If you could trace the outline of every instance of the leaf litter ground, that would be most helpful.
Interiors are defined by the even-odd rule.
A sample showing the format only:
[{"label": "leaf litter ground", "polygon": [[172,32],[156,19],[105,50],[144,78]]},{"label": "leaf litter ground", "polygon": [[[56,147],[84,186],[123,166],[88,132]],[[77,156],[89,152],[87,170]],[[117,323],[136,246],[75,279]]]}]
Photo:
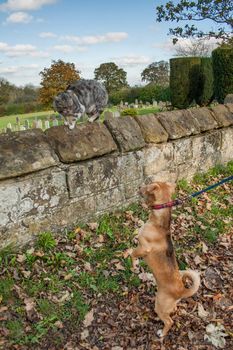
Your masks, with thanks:
[{"label": "leaf litter ground", "polygon": [[[141,260],[136,273],[131,271],[132,267],[127,249],[137,245],[137,232],[147,219],[148,210],[139,204],[132,205],[126,209],[113,214],[105,215],[96,222],[78,226],[74,231],[61,235],[53,235],[48,232],[40,234],[35,244],[19,252],[13,252],[10,247],[1,252],[0,293],[0,348],[24,350],[30,349],[69,350],[80,349],[145,350],[161,349],[192,350],[233,349],[233,290],[232,286],[233,274],[232,230],[233,216],[233,183],[231,182],[205,194],[201,197],[173,210],[172,231],[176,253],[180,269],[190,268],[201,271],[201,286],[196,296],[180,301],[177,312],[173,316],[174,324],[169,334],[162,343],[156,333],[163,325],[154,312],[154,298],[156,287],[153,276]],[[179,182],[177,196],[181,197],[215,182],[233,173],[233,161],[225,167],[218,166],[207,173],[195,177],[191,184],[184,180]]]}]

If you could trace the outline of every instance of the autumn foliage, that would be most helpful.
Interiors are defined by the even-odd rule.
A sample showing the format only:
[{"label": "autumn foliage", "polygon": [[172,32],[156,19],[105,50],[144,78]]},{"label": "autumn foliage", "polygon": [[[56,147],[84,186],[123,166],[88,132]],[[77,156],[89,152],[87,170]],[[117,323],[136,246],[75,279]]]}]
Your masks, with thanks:
[{"label": "autumn foliage", "polygon": [[48,68],[44,68],[44,70],[39,73],[41,75],[42,79],[41,83],[41,87],[39,91],[39,101],[43,104],[47,106],[51,105],[54,97],[60,92],[64,91],[70,83],[80,79],[80,73],[75,67],[74,63],[65,63],[64,61],[60,60],[57,61],[53,60],[51,66]]}]

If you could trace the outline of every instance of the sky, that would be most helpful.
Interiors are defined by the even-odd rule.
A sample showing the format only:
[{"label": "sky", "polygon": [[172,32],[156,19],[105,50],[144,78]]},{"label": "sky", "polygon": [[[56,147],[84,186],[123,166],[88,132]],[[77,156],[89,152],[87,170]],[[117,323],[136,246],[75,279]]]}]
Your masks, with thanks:
[{"label": "sky", "polygon": [[39,86],[41,80],[40,71],[51,66],[52,60],[61,59],[65,62],[74,63],[84,79],[94,79],[94,69],[107,62],[114,62],[127,72],[127,80],[130,85],[141,85],[141,71],[154,61],[167,60],[174,56],[174,48],[168,33],[169,23],[156,23],[156,6],[167,3],[165,0],[156,1],[150,0],[0,0],[0,76],[19,86],[30,83]]}]

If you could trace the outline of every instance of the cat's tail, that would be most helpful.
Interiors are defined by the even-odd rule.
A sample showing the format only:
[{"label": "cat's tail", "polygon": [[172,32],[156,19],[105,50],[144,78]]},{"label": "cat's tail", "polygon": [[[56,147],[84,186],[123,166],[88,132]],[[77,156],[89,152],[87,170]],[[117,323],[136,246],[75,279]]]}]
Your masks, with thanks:
[{"label": "cat's tail", "polygon": [[191,270],[183,270],[185,271],[180,271],[180,273],[182,277],[183,283],[184,283],[184,278],[187,278],[186,277],[192,280],[192,285],[190,288],[186,288],[185,285],[184,285],[183,290],[181,293],[181,298],[186,298],[191,296],[196,293],[199,288],[200,284],[200,275],[197,271]]}]

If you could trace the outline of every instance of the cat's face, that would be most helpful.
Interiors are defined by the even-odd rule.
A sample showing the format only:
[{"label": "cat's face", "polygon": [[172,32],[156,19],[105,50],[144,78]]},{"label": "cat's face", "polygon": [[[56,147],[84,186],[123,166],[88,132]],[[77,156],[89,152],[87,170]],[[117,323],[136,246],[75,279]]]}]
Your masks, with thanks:
[{"label": "cat's face", "polygon": [[79,102],[77,98],[77,96],[75,96],[73,92],[68,90],[68,91],[60,93],[55,97],[53,105],[55,110],[57,110],[65,119],[65,120],[64,124],[68,126],[71,130],[75,127],[76,122],[82,115],[84,111],[83,110],[82,106]]}]

